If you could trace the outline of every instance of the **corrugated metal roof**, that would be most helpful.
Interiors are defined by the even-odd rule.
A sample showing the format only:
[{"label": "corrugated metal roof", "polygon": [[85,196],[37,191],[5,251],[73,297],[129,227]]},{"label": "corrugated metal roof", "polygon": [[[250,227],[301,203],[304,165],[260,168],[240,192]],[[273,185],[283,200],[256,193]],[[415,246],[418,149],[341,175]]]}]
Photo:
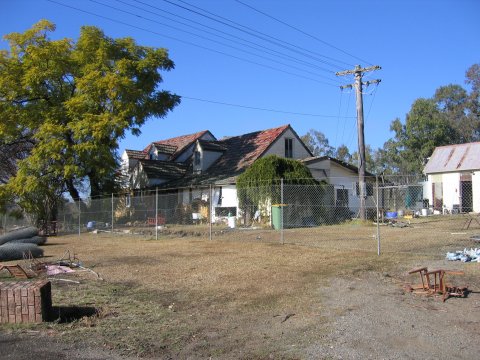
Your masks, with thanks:
[{"label": "corrugated metal roof", "polygon": [[424,168],[424,173],[427,174],[451,172],[471,171],[480,170],[480,142],[473,142],[475,143],[470,143],[437,147]]}]

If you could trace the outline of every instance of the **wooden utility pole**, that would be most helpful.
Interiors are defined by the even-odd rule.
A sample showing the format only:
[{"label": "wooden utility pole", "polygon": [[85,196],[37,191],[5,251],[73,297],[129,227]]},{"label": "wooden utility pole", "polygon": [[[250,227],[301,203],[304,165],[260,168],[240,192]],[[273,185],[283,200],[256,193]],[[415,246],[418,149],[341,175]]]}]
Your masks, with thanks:
[{"label": "wooden utility pole", "polygon": [[343,90],[345,88],[355,88],[356,96],[357,127],[358,139],[358,157],[359,193],[360,203],[359,216],[361,220],[366,220],[366,196],[365,169],[366,165],[365,154],[364,126],[363,109],[363,95],[362,91],[363,85],[367,86],[371,84],[378,84],[381,80],[377,79],[372,81],[362,82],[363,73],[381,69],[381,66],[372,66],[367,68],[363,68],[359,65],[355,65],[355,69],[338,72],[335,75],[340,76],[349,75],[353,74],[355,76],[355,80],[354,84],[345,85],[339,87]]}]

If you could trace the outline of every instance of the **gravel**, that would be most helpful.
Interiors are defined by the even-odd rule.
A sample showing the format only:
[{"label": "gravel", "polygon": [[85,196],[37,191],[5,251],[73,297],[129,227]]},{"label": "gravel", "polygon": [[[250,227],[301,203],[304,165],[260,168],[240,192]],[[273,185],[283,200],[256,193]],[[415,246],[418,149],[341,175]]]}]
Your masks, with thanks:
[{"label": "gravel", "polygon": [[305,357],[311,359],[475,359],[480,357],[480,296],[478,292],[470,293],[467,298],[449,298],[443,303],[441,297],[430,297],[404,292],[401,281],[394,279],[387,274],[366,273],[355,279],[338,278],[332,279],[328,289],[322,289],[328,314],[331,320],[327,337],[320,343],[315,344],[306,349]]}]

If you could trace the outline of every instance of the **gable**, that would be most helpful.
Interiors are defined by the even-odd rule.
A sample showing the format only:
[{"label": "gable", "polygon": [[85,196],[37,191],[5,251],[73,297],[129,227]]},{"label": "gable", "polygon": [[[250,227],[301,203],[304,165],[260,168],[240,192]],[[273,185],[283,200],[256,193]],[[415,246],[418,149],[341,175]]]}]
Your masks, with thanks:
[{"label": "gable", "polygon": [[[179,162],[184,162],[192,155],[195,144],[198,139],[207,140],[217,140],[209,130],[205,130],[192,134],[184,135],[163,140],[156,141],[147,146],[143,151],[149,153],[158,149],[163,155],[168,154],[168,160],[171,160]],[[166,160],[166,157],[161,157]]]},{"label": "gable", "polygon": [[303,159],[312,156],[311,152],[309,151],[293,129],[289,125],[289,127],[285,129],[283,133],[276,138],[268,148],[262,155],[262,157],[269,155],[276,155],[280,157],[286,157],[285,142],[286,139],[291,139],[293,147],[292,150],[292,159]]},{"label": "gable", "polygon": [[[318,157],[312,157],[303,159],[302,161],[309,169],[318,170],[323,170],[327,172],[330,177],[341,177],[358,176],[358,168],[355,166],[345,162],[329,156],[320,156]],[[375,176],[366,170],[365,175],[368,176]]]}]

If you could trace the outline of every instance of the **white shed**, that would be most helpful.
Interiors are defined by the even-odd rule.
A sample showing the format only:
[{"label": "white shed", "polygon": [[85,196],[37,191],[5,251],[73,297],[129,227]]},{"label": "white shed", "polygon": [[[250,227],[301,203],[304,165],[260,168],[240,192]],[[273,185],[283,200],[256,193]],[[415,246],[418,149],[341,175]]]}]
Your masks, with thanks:
[{"label": "white shed", "polygon": [[424,194],[430,205],[434,210],[453,212],[480,212],[480,142],[462,144],[437,147],[428,161],[424,168],[424,172],[427,177],[427,190]]}]

